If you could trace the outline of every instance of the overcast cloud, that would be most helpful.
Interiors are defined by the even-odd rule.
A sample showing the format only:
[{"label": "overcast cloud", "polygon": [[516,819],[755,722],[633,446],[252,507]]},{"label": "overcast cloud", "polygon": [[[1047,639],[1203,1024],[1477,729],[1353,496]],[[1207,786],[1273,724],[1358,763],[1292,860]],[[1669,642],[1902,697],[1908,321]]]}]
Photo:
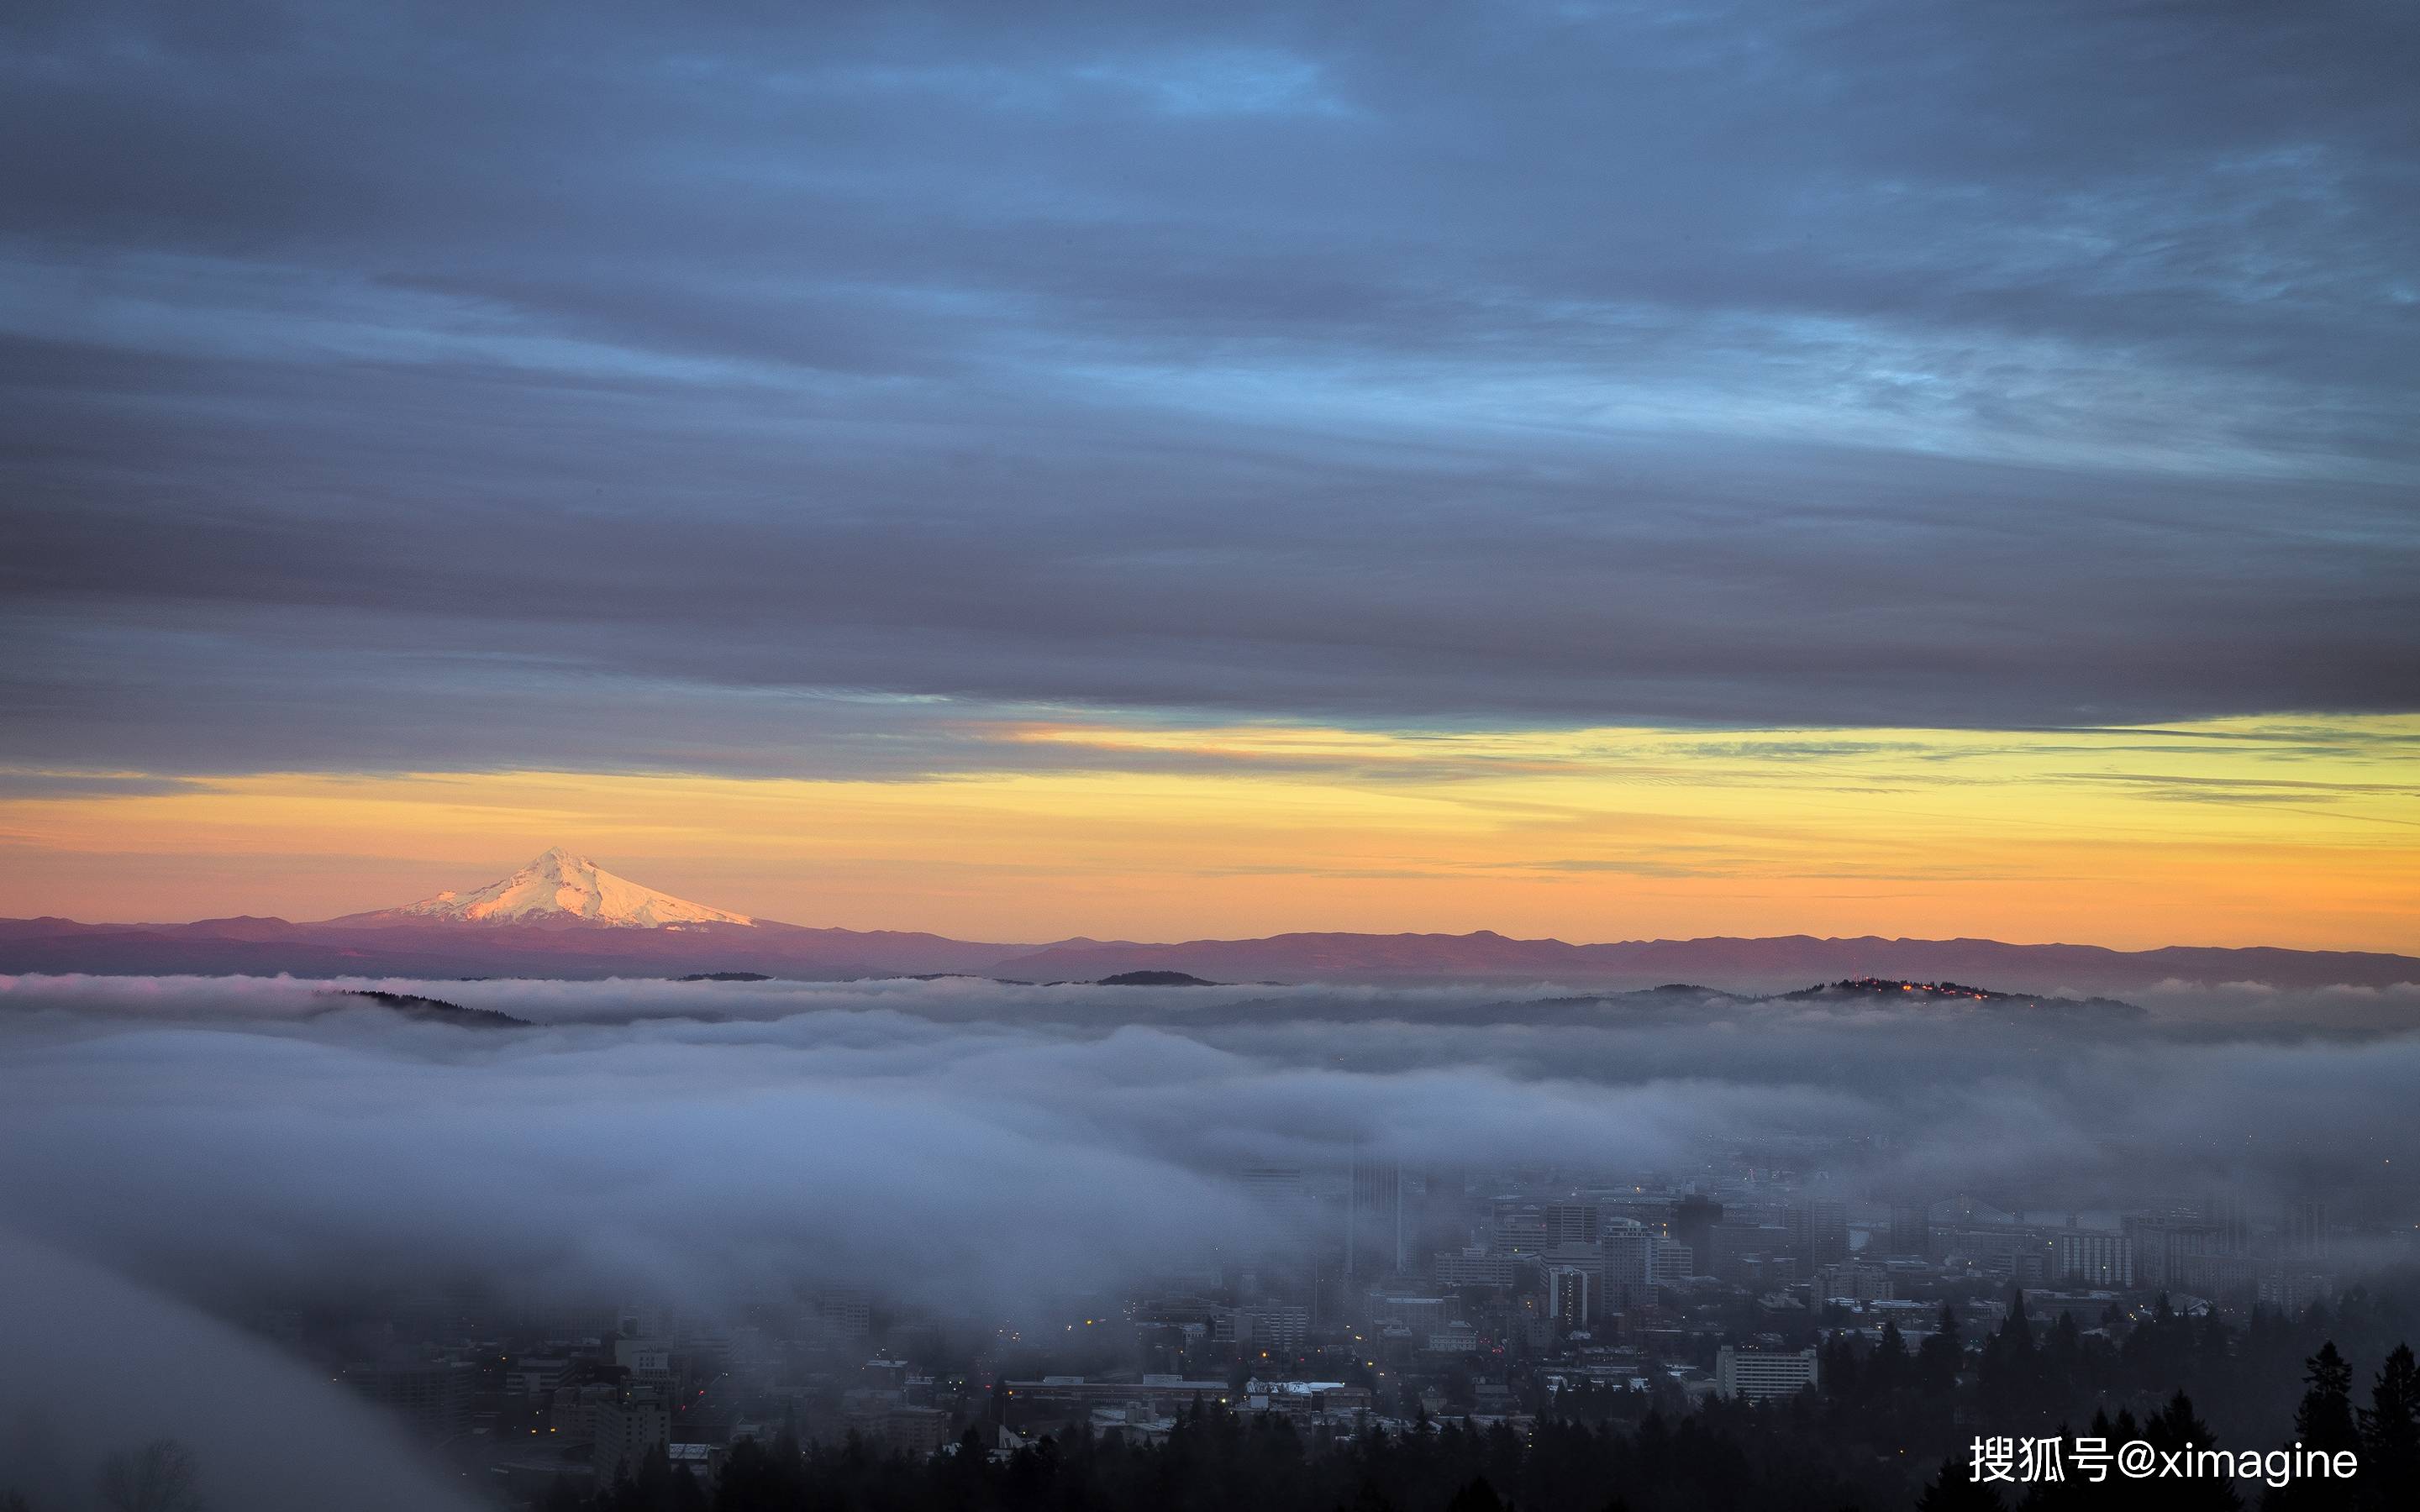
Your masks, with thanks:
[{"label": "overcast cloud", "polygon": [[1349,8],[950,8],[15,5],[0,26],[0,456],[2,763],[167,771],[585,764],[756,772],[968,765],[966,719],[1065,704],[1397,721],[2046,724],[2297,709],[2411,710],[2419,683],[2420,267],[2420,21],[2408,6],[1516,6],[1388,16]]}]

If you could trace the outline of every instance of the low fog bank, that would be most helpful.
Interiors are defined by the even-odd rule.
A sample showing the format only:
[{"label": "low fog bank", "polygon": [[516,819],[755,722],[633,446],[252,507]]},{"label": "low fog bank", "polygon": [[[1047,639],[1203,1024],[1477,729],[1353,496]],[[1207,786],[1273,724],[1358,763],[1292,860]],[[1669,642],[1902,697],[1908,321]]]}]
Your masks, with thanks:
[{"label": "low fog bank", "polygon": [[1249,1164],[1342,1169],[1357,1144],[1414,1161],[1491,1166],[1696,1169],[1740,1150],[1824,1165],[1847,1192],[2000,1195],[2102,1210],[2219,1181],[2272,1203],[2322,1188],[2355,1225],[2403,1212],[2420,1149],[2407,1100],[2420,1074],[2414,993],[2175,989],[2149,995],[2147,1016],[1674,997],[1640,999],[1295,988],[1025,988],[970,980],[855,982],[377,982],[532,1021],[503,1030],[419,1022],[318,983],[236,979],[0,979],[0,1198],[21,1230],[213,1303],[436,1284],[737,1298],[809,1281],[872,1285],[919,1304],[1012,1318],[1038,1288],[1104,1287],[1250,1235],[1254,1217],[1230,1178]]},{"label": "low fog bank", "polygon": [[194,1489],[205,1505],[256,1512],[321,1512],[335,1506],[365,1512],[441,1512],[472,1506],[423,1466],[384,1415],[222,1323],[70,1257],[0,1234],[0,1335],[9,1346],[9,1369],[0,1373],[0,1490],[16,1489],[46,1512],[92,1507],[102,1462],[168,1438],[195,1446]]}]

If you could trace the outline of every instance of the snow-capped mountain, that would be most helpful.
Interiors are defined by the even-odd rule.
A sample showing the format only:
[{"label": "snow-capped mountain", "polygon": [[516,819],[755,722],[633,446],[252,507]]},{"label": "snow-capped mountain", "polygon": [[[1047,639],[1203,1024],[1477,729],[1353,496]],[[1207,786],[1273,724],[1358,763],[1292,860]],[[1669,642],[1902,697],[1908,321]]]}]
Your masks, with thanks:
[{"label": "snow-capped mountain", "polygon": [[703,924],[752,925],[752,918],[676,898],[604,871],[592,861],[555,846],[508,876],[469,892],[447,891],[413,903],[340,921],[361,923],[418,919],[494,924],[575,922],[628,929],[663,929]]}]

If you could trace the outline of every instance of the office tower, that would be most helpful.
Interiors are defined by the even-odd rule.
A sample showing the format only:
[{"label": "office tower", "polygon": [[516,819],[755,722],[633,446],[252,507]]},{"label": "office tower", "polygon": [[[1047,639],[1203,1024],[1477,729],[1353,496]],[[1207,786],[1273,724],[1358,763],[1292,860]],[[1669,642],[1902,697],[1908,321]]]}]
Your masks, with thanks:
[{"label": "office tower", "polygon": [[1402,1166],[1397,1162],[1357,1156],[1352,1166],[1351,1194],[1346,1215],[1346,1274],[1400,1274],[1407,1269],[1410,1253]]},{"label": "office tower", "polygon": [[1844,1261],[1850,1254],[1845,1205],[1838,1200],[1814,1199],[1792,1205],[1787,1213],[1788,1247],[1797,1257],[1803,1272]]},{"label": "office tower", "polygon": [[1671,1236],[1687,1246],[1702,1259],[1711,1256],[1711,1230],[1723,1221],[1724,1210],[1722,1205],[1696,1194],[1685,1195],[1675,1206],[1671,1226]]},{"label": "office tower", "polygon": [[1703,1254],[1708,1273],[1734,1285],[1771,1284],[1786,1276],[1793,1278],[1799,1270],[1791,1255],[1790,1231],[1786,1226],[1724,1222],[1709,1228],[1709,1250]]},{"label": "office tower", "polygon": [[621,1477],[634,1475],[644,1466],[650,1452],[669,1444],[670,1416],[668,1399],[660,1388],[625,1387],[589,1407],[587,1428],[592,1440],[592,1462],[599,1484],[610,1485]]},{"label": "office tower", "polygon": [[1302,1199],[1305,1190],[1303,1173],[1298,1167],[1278,1166],[1249,1166],[1238,1171],[1238,1181],[1255,1200],[1273,1208],[1289,1207]]},{"label": "office tower", "polygon": [[1605,1257],[1605,1273],[1608,1281],[1628,1284],[1645,1284],[1652,1279],[1653,1259],[1656,1246],[1665,1242],[1637,1225],[1606,1232],[1599,1243]]},{"label": "office tower", "polygon": [[1311,1236],[1312,1210],[1301,1169],[1294,1167],[1255,1166],[1243,1168],[1236,1179],[1256,1209],[1264,1215],[1273,1238],[1291,1245],[1307,1245]]},{"label": "office tower", "polygon": [[340,1374],[341,1382],[367,1399],[406,1419],[424,1441],[437,1443],[460,1435],[468,1427],[473,1395],[477,1387],[477,1367],[465,1362],[415,1358],[398,1351],[376,1362],[349,1365]]},{"label": "office tower", "polygon": [[2240,1189],[2232,1187],[2207,1196],[2203,1208],[2204,1227],[2211,1231],[2212,1253],[2240,1257],[2250,1254],[2250,1223],[2247,1203]]},{"label": "office tower", "polygon": [[1891,1206],[1886,1253],[1897,1256],[1929,1257],[1931,1249],[1931,1227],[1928,1205],[1919,1203],[1900,1203]]},{"label": "office tower", "polygon": [[1584,1330],[1590,1325],[1595,1312],[1596,1279],[1585,1269],[1559,1265],[1549,1270],[1546,1274],[1548,1312],[1565,1330]]},{"label": "office tower", "polygon": [[1650,1254],[1648,1280],[1652,1283],[1664,1284],[1679,1283],[1697,1273],[1697,1257],[1688,1245],[1658,1237],[1653,1240]]},{"label": "office tower", "polygon": [[2328,1209],[2324,1203],[2317,1200],[2302,1200],[2290,1203],[2286,1215],[2286,1247],[2288,1255],[2298,1259],[2320,1260],[2326,1258],[2330,1251]]},{"label": "office tower", "polygon": [[1415,1253],[1459,1248],[1469,1242],[1472,1218],[1467,1194],[1468,1179],[1466,1166],[1457,1165],[1428,1166],[1421,1175],[1419,1217],[1414,1245]]},{"label": "office tower", "polygon": [[2130,1288],[2135,1285],[2135,1240],[2123,1235],[2070,1230],[2054,1235],[2052,1272],[2060,1279],[2074,1280],[2101,1288]]},{"label": "office tower", "polygon": [[1564,1245],[1593,1244],[1599,1240],[1601,1232],[1601,1214],[1598,1205],[1583,1203],[1558,1203],[1544,1206],[1545,1247],[1549,1249]]}]

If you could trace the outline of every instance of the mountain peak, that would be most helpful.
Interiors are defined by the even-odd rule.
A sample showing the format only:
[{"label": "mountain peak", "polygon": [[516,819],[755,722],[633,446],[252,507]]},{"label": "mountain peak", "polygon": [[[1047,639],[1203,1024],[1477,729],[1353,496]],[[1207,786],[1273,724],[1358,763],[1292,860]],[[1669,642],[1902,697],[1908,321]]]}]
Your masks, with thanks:
[{"label": "mountain peak", "polygon": [[611,927],[657,929],[706,923],[752,925],[749,917],[679,899],[620,877],[564,847],[553,846],[508,876],[469,892],[450,891],[368,918],[440,919],[485,923],[577,922]]}]

